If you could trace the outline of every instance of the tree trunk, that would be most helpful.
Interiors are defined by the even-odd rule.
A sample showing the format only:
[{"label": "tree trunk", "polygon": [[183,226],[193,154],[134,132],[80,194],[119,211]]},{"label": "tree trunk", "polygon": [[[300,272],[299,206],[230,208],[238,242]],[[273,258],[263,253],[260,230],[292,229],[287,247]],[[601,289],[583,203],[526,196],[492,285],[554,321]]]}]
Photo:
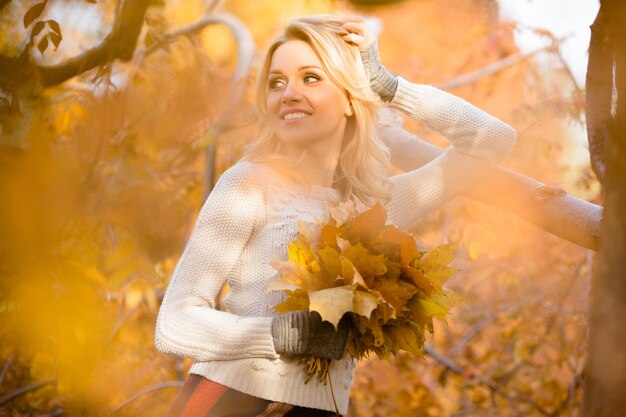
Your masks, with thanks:
[{"label": "tree trunk", "polygon": [[[592,38],[601,33],[604,38],[600,48],[609,44],[609,48],[599,50],[614,57],[615,67],[615,81],[617,93],[617,106],[614,119],[609,120],[608,137],[602,157],[606,168],[604,185],[605,197],[605,214],[602,220],[600,249],[594,261],[594,280],[592,292],[588,358],[584,375],[583,417],[612,417],[626,415],[626,334],[626,249],[626,32],[623,27],[626,20],[626,4],[623,0],[601,1],[600,12],[592,27]],[[588,79],[598,75],[589,72],[594,71],[592,59],[597,50],[591,50],[598,42],[594,39],[590,42],[590,54],[588,72]],[[607,76],[613,79],[612,71]],[[606,108],[599,111],[608,112]]]}]

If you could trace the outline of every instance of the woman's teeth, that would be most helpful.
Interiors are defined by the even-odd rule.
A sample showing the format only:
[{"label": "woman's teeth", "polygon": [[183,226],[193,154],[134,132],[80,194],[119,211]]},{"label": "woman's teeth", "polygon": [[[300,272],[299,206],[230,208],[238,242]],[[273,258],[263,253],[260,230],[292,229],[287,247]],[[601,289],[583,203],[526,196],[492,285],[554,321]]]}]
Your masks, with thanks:
[{"label": "woman's teeth", "polygon": [[309,115],[309,114],[301,112],[295,112],[297,113],[293,113],[287,114],[284,118],[284,120],[288,120],[293,119],[308,117]]}]

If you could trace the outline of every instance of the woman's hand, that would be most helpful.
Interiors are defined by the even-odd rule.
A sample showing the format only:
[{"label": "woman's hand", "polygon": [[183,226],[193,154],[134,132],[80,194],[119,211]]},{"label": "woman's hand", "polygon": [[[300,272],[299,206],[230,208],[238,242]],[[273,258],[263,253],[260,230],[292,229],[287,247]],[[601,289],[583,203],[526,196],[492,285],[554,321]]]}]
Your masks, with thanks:
[{"label": "woman's hand", "polygon": [[323,321],[317,312],[300,311],[280,315],[274,318],[272,324],[272,334],[276,353],[305,354],[331,359],[341,359],[346,349],[348,338],[348,318],[343,318],[339,323],[337,331],[331,323]]},{"label": "woman's hand", "polygon": [[342,38],[347,42],[356,45],[359,49],[362,61],[369,79],[370,86],[375,93],[378,94],[382,101],[388,102],[392,100],[396,92],[398,81],[380,62],[378,51],[376,38],[362,17],[356,16],[343,17],[344,23],[342,27],[349,33]]},{"label": "woman's hand", "polygon": [[343,28],[350,33],[343,36],[344,40],[357,46],[361,52],[363,51],[376,42],[376,37],[370,29],[364,19],[359,16],[346,16],[341,19],[344,21]]}]

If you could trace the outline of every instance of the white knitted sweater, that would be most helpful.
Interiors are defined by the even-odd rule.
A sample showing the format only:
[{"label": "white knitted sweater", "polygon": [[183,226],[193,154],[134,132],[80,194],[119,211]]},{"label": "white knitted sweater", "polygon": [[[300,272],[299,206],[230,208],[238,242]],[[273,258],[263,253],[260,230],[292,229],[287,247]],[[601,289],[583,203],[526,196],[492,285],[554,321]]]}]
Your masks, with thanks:
[{"label": "white knitted sweater", "polygon": [[[175,269],[161,305],[156,324],[155,343],[157,351],[195,359],[189,373],[199,374],[239,391],[270,400],[334,411],[329,385],[319,384],[315,378],[304,384],[305,373],[296,358],[278,354],[274,349],[271,328],[272,318],[276,313],[270,308],[282,299],[280,294],[265,292],[266,283],[278,276],[268,261],[288,259],[287,244],[297,238],[298,220],[312,223],[328,220],[329,208],[340,200],[339,191],[315,185],[308,189],[288,185],[271,168],[245,161],[240,161],[223,173],[199,213],[189,240]],[[431,86],[413,84],[399,76],[398,89],[390,105],[445,136],[453,144],[442,155],[421,168],[392,177],[392,199],[385,205],[390,221],[401,228],[407,227],[426,214],[438,208],[484,176],[497,162],[512,150],[517,135],[511,127],[461,99]],[[339,412],[346,415],[355,362],[346,355],[343,360],[333,361],[330,372]],[[225,311],[215,310],[215,299],[225,279],[232,289],[224,301]]]}]

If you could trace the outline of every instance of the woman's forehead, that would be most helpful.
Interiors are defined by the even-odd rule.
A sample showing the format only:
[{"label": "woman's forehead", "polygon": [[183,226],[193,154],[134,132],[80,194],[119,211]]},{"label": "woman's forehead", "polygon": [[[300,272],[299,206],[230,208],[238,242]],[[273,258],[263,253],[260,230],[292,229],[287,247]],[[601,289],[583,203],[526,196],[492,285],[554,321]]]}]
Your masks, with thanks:
[{"label": "woman's forehead", "polygon": [[275,72],[281,72],[287,69],[299,70],[308,68],[309,67],[316,67],[322,69],[322,64],[318,56],[308,43],[300,40],[290,40],[277,47],[272,56],[270,66],[270,73]]}]

